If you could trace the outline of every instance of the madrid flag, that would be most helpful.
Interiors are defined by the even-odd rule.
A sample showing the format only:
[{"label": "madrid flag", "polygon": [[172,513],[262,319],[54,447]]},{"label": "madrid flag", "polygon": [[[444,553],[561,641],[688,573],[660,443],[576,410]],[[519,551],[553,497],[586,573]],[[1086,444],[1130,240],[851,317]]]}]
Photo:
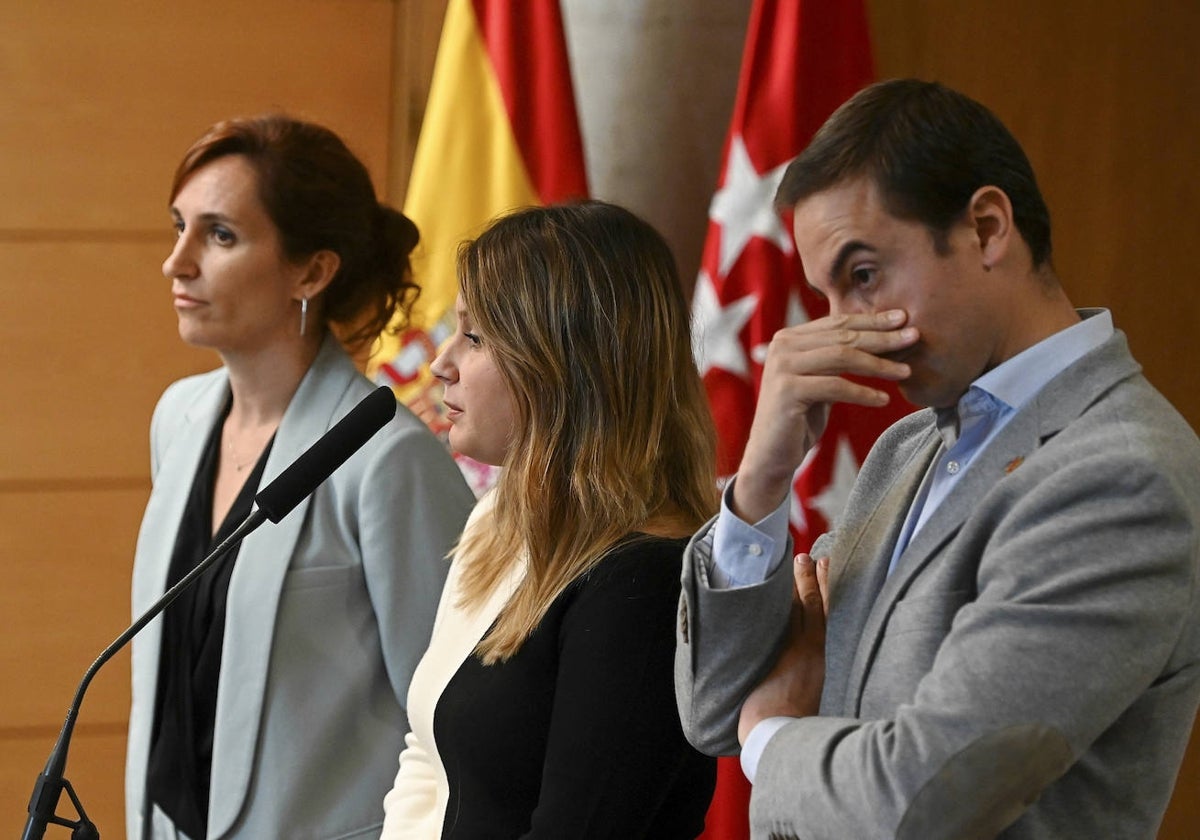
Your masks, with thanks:
[{"label": "madrid flag", "polygon": [[[773,197],[787,164],[805,147],[817,129],[842,102],[873,79],[866,13],[862,0],[755,0],[750,16],[733,116],[726,140],[722,173],[710,206],[707,235],[693,303],[698,359],[719,433],[719,470],[726,479],[736,470],[750,430],[766,346],[776,330],[825,315],[828,307],[805,284],[788,217],[773,210]],[[843,405],[833,406],[825,433],[797,473],[793,485],[790,522],[798,551],[804,551],[832,523],[842,508],[861,461],[880,432],[910,408],[891,387],[892,401],[886,409],[870,410]],[[740,840],[748,837],[749,786],[735,758],[721,758],[718,768],[718,783],[703,837],[709,840]]]},{"label": "madrid flag", "polygon": [[[446,431],[438,388],[428,368],[439,343],[452,332],[456,294],[455,259],[459,243],[480,233],[493,217],[518,207],[545,204],[586,197],[588,191],[583,153],[559,0],[449,0],[403,210],[420,230],[421,242],[413,256],[414,275],[423,288],[408,329],[397,337],[385,335],[370,372],[379,383],[392,385],[399,397],[440,434]],[[490,480],[482,466],[460,462],[477,491]]]}]

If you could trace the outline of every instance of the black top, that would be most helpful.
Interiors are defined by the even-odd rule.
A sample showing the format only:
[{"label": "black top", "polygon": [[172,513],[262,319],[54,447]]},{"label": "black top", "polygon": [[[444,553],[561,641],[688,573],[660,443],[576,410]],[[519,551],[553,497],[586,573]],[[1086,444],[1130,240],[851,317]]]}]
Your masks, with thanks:
[{"label": "black top", "polygon": [[715,759],[701,755],[685,741],[677,715],[673,681],[676,613],[680,594],[680,563],[686,540],[640,537],[618,546],[590,573],[568,586],[518,652],[507,661],[485,667],[477,656],[468,657],[442,693],[434,715],[435,741],[448,777],[450,793],[442,833],[444,840],[506,840],[510,838],[604,838],[670,840],[701,834],[715,782]]},{"label": "black top", "polygon": [[[195,839],[206,836],[215,715],[229,584],[240,544],[237,544],[178,596],[164,612],[156,708],[147,773],[147,801],[156,803],[180,831]],[[221,429],[230,409],[228,403],[210,433],[180,522],[168,574],[167,587],[173,586],[214,550],[249,515],[272,443],[268,444],[215,534],[211,534],[213,492],[220,451]]]}]

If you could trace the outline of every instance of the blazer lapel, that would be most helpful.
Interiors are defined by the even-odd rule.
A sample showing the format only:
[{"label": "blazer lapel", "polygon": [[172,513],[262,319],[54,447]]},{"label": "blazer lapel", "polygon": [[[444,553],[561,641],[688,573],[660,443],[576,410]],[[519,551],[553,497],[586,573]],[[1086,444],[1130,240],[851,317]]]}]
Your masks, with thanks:
[{"label": "blazer lapel", "polygon": [[[228,397],[228,379],[222,375],[202,391],[194,401],[183,409],[181,417],[169,432],[170,440],[163,441],[167,446],[153,480],[153,487],[143,519],[144,523],[138,538],[137,555],[147,572],[135,576],[136,588],[132,597],[135,616],[139,615],[163,594],[180,522],[193,484],[200,459],[217,416]],[[155,636],[161,632],[161,622],[156,621],[139,636],[139,641],[144,644],[153,629]],[[154,669],[157,674],[157,655]]]},{"label": "blazer lapel", "polygon": [[[137,541],[131,598],[133,618],[138,618],[164,594],[178,530],[204,448],[214,423],[228,396],[228,380],[223,371],[217,371],[178,412],[177,416],[164,415],[159,422],[163,427],[152,442],[156,460],[153,486],[143,518]],[[132,698],[127,763],[127,783],[136,797],[139,808],[145,783],[161,656],[162,620],[158,618],[148,624],[137,636],[131,655]],[[134,826],[135,815],[130,815],[128,825]]]},{"label": "blazer lapel", "polygon": [[[212,767],[208,835],[218,838],[231,828],[245,801],[257,749],[277,611],[283,584],[307,517],[310,499],[306,498],[277,524],[268,523],[244,539],[230,582],[217,705]],[[346,391],[358,374],[351,361],[337,348],[335,339],[328,335],[316,360],[301,382],[279,426],[262,476],[264,488],[322,435],[339,418],[333,417]]]},{"label": "blazer lapel", "polygon": [[[909,543],[872,604],[860,614],[866,614],[847,684],[848,713],[857,716],[863,689],[892,611],[915,577],[939,556],[940,549],[954,536],[982,498],[1035,451],[1076,418],[1104,392],[1120,381],[1141,370],[1129,354],[1124,336],[1118,331],[1112,338],[1052,379],[1029,404],[1017,413],[970,466],[960,482]],[[857,554],[884,568],[896,538],[893,531],[890,540],[864,544],[868,547]],[[915,486],[905,482],[900,515],[903,520],[915,493]],[[882,547],[871,552],[870,545]]]},{"label": "blazer lapel", "polygon": [[[881,602],[907,589],[908,583],[955,532],[978,503],[994,486],[1051,438],[1079,416],[1099,395],[1140,369],[1128,354],[1123,335],[1117,335],[1051,380],[1028,404],[1017,413],[969,467],[959,483],[911,541],[879,596]],[[1119,363],[1123,355],[1129,364]]]},{"label": "blazer lapel", "polygon": [[[862,527],[838,540],[835,546],[835,557],[842,562],[831,563],[829,585],[830,611],[826,645],[827,675],[822,698],[822,709],[830,714],[844,714],[847,697],[856,697],[854,674],[851,663],[856,662],[864,635],[864,626],[886,577],[889,557],[902,529],[908,509],[937,450],[940,439],[931,428],[907,458],[902,458],[898,476],[869,514]],[[840,682],[828,678],[835,673],[846,675]]]}]

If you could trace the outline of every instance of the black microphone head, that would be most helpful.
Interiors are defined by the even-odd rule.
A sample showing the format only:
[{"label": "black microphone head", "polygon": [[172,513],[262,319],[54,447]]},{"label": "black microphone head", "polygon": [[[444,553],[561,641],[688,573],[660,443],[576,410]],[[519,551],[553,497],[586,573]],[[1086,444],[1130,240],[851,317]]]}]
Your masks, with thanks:
[{"label": "black microphone head", "polygon": [[381,386],[361,401],[254,498],[257,506],[272,523],[277,523],[292,510],[335,470],[395,416],[397,408],[396,396],[388,386]]}]

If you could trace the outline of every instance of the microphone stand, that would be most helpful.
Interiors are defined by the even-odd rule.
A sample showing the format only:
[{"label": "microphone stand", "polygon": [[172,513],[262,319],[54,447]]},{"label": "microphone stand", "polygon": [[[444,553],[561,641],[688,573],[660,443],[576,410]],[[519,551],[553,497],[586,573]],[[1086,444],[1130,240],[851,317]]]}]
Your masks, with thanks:
[{"label": "microphone stand", "polygon": [[[70,740],[84,694],[96,672],[149,622],[157,616],[203,573],[267,519],[269,515],[257,506],[234,531],[190,572],[169,589],[125,631],[97,657],[80,682],[62,728],[43,772],[38,776],[28,808],[29,816],[21,840],[41,840],[49,823],[72,828],[72,840],[99,840],[99,832],[87,816],[78,797],[64,774]],[[75,822],[55,814],[63,789],[67,792],[79,817]]]}]

